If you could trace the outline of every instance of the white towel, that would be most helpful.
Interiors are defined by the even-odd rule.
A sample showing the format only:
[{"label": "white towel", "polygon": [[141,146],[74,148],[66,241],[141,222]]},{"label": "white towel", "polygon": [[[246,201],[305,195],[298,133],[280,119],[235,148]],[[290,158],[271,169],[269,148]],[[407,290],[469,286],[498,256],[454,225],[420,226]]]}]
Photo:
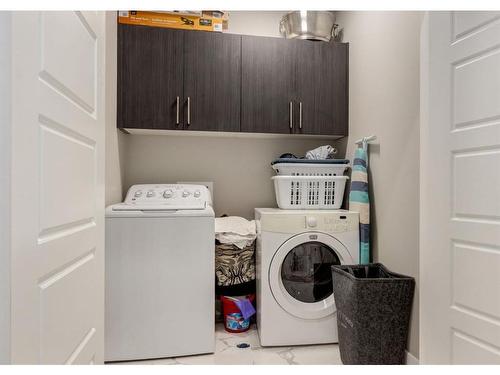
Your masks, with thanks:
[{"label": "white towel", "polygon": [[247,246],[251,245],[256,238],[256,226],[254,220],[250,221],[244,218],[235,216],[228,216],[228,217],[215,218],[215,238],[220,242],[224,244],[233,244],[239,248],[242,249]]}]

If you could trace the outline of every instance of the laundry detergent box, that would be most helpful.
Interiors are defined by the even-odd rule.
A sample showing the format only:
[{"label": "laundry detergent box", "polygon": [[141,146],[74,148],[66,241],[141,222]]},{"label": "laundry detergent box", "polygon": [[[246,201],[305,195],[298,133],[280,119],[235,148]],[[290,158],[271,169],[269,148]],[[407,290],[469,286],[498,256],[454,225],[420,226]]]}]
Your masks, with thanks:
[{"label": "laundry detergent box", "polygon": [[195,30],[219,32],[223,31],[224,18],[218,14],[216,16],[201,12],[188,12],[184,11],[174,12],[159,12],[143,11],[118,11],[118,22],[122,24],[139,25],[167,28],[171,28],[189,30]]}]

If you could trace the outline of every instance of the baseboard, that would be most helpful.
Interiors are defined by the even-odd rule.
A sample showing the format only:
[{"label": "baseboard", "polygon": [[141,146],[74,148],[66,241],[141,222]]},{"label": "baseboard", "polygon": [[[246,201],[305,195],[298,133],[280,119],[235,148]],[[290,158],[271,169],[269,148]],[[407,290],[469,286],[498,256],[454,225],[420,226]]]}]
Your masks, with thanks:
[{"label": "baseboard", "polygon": [[419,359],[417,358],[407,351],[406,352],[406,365],[419,365]]}]

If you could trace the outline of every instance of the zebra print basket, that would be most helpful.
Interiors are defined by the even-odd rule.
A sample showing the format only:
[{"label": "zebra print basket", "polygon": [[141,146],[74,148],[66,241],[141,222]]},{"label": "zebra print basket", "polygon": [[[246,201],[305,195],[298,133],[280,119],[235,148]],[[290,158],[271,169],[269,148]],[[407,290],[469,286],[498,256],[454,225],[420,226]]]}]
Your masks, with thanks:
[{"label": "zebra print basket", "polygon": [[219,244],[215,246],[215,270],[218,286],[230,286],[249,282],[255,280],[255,241],[253,244],[242,249],[241,249],[234,245],[226,244]]}]

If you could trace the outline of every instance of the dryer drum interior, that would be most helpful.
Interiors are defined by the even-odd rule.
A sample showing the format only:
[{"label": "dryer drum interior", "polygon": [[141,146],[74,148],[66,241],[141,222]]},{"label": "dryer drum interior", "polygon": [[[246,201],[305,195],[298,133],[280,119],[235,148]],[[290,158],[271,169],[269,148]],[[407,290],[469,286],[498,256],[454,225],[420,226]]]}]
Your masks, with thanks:
[{"label": "dryer drum interior", "polygon": [[332,294],[333,290],[331,271],[331,265],[341,265],[339,257],[332,248],[321,242],[315,241],[300,244],[291,249],[285,257],[281,265],[281,280],[286,291],[294,298],[299,301],[307,303],[314,303],[324,300]]}]

